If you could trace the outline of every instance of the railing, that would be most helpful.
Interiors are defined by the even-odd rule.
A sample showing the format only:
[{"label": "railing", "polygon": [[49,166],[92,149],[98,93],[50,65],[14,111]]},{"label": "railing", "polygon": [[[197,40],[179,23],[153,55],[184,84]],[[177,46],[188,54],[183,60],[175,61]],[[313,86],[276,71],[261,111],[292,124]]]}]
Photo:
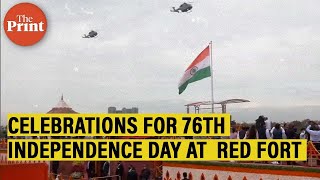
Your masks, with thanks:
[{"label": "railing", "polygon": [[163,175],[162,166],[163,165],[159,165],[159,166],[154,167],[153,172],[154,170],[154,174],[157,178],[158,177]]},{"label": "railing", "polygon": [[110,179],[108,180],[115,179],[116,179],[121,176],[117,175],[112,175],[114,176],[109,176],[99,177],[95,177],[91,180],[107,179]]},{"label": "railing", "polygon": [[316,166],[318,165],[317,162],[320,158],[320,154],[319,152],[315,146],[315,144],[320,144],[319,142],[313,142],[309,141],[307,147],[307,154],[308,162],[308,166]]},{"label": "railing", "polygon": [[[184,179],[184,176],[183,178],[178,170],[178,174],[177,172],[176,177],[170,177],[168,170],[166,173],[166,176],[162,179],[167,180],[180,180]],[[213,180],[217,180],[224,179],[220,177],[216,174],[215,174],[211,177],[204,177],[206,176],[202,173],[199,180],[204,180],[213,178]],[[195,179],[194,179],[192,173],[190,172],[187,176],[186,178],[189,180],[197,180]],[[232,177],[230,174],[227,179],[228,180],[232,180],[233,178],[238,179],[240,178],[238,177]],[[242,180],[247,180],[247,177],[245,176],[243,176]],[[263,180],[261,177],[259,180]]]},{"label": "railing", "polygon": [[0,164],[20,164],[29,163],[27,164],[32,163],[47,163],[49,166],[49,161],[32,161],[28,160],[22,161],[8,161],[7,157],[7,153],[5,151],[4,153],[0,152]]}]

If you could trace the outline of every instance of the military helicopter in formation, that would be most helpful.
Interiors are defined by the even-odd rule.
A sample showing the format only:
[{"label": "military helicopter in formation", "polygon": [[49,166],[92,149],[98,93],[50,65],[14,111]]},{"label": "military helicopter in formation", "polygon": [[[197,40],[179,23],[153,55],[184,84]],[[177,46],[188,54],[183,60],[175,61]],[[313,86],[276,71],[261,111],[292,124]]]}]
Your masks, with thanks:
[{"label": "military helicopter in formation", "polygon": [[88,35],[84,34],[83,38],[92,38],[97,36],[99,34],[97,32],[92,30],[92,31],[89,32]]},{"label": "military helicopter in formation", "polygon": [[177,8],[173,7],[172,8],[171,12],[179,12],[177,13],[184,12],[191,12],[191,9],[194,7],[192,5],[187,3],[182,3],[184,4],[181,4],[179,8],[175,9]]}]

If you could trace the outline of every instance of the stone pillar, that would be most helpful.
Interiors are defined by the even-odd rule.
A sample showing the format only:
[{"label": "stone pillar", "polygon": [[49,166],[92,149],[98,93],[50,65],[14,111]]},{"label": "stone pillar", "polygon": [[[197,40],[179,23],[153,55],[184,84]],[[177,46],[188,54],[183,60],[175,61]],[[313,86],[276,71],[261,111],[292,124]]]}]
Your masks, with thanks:
[{"label": "stone pillar", "polygon": [[222,113],[226,113],[226,104],[221,104],[222,108]]}]

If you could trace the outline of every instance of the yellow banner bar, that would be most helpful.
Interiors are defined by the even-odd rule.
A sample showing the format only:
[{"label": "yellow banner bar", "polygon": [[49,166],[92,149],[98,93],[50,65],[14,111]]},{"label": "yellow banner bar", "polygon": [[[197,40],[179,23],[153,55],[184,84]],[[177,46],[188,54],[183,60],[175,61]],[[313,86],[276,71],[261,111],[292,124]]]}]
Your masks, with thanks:
[{"label": "yellow banner bar", "polygon": [[307,140],[191,140],[181,139],[177,140],[165,139],[131,140],[133,139],[121,140],[87,139],[53,139],[49,140],[39,139],[16,139],[18,140],[9,139],[8,144],[8,160],[42,160],[49,161],[53,160],[64,161],[103,161],[107,160],[116,161],[205,161],[228,161],[232,160],[239,161],[306,161],[307,157]]},{"label": "yellow banner bar", "polygon": [[8,136],[229,136],[231,123],[230,118],[230,114],[8,114]]}]

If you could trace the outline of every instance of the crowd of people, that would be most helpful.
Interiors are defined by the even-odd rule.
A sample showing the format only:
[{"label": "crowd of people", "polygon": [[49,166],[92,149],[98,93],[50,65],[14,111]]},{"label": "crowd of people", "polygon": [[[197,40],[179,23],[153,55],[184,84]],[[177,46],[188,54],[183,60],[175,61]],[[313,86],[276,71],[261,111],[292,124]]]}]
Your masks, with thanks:
[{"label": "crowd of people", "polygon": [[236,127],[236,123],[233,121],[231,124],[231,133],[230,137],[223,137],[221,138],[234,139],[306,139],[313,142],[317,145],[320,141],[320,126],[316,122],[312,121],[308,121],[308,124],[306,128],[302,128],[298,130],[293,123],[285,123],[281,125],[280,123],[276,123],[272,126],[271,122],[267,117],[263,116],[259,116],[254,125],[248,126],[242,126],[239,128]]},{"label": "crowd of people", "polygon": [[[320,152],[320,126],[316,121],[307,120],[305,126],[300,129],[297,128],[294,123],[282,123],[284,124],[276,123],[272,123],[267,117],[263,116],[259,116],[255,123],[249,126],[247,125],[238,126],[235,121],[232,121],[231,126],[231,133],[229,137],[219,137],[225,139],[305,139],[308,141],[312,142],[316,149]],[[287,164],[292,165],[297,164],[294,162],[287,162]],[[274,163],[278,164],[278,162],[270,162]]]}]

